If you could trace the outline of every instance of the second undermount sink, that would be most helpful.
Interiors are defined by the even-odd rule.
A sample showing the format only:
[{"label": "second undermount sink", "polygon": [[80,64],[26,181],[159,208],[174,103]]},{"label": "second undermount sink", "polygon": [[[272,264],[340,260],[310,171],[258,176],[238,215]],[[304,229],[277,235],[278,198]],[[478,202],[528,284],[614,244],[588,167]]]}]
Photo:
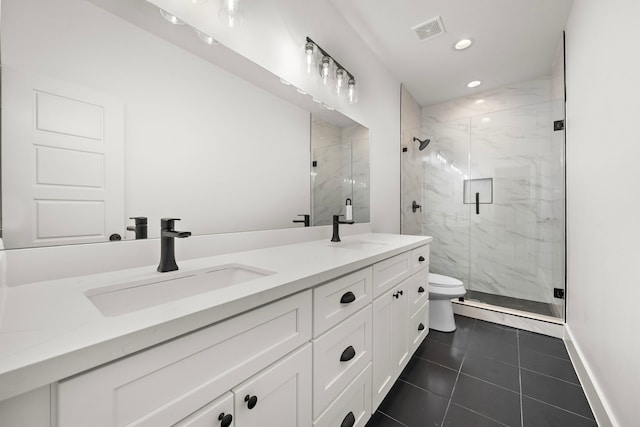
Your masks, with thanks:
[{"label": "second undermount sink", "polygon": [[364,241],[357,240],[359,241],[347,241],[332,243],[329,245],[332,247],[344,249],[359,250],[363,250],[380,248],[386,245],[386,242],[368,241]]},{"label": "second undermount sink", "polygon": [[168,276],[163,273],[151,279],[116,284],[91,290],[85,293],[87,297],[104,316],[117,316],[195,295],[228,287],[274,274],[273,272],[239,264],[230,264],[189,272],[182,272]]}]

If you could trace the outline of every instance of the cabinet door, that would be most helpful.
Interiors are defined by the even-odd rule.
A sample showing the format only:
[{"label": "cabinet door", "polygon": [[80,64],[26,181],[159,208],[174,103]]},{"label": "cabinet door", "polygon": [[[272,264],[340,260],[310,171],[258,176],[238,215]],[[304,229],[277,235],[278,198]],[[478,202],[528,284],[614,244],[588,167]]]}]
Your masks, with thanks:
[{"label": "cabinet door", "polygon": [[373,348],[372,352],[373,364],[372,410],[375,411],[394,383],[402,368],[408,361],[408,348],[409,332],[407,328],[407,293],[404,281],[374,301],[373,306]]},{"label": "cabinet door", "polygon": [[233,390],[235,403],[235,417],[236,427],[250,427],[254,426],[269,427],[285,427],[308,426],[312,424],[311,368],[312,358],[311,344],[307,344],[299,350],[277,362],[251,378]]},{"label": "cabinet door", "polygon": [[222,396],[176,424],[172,427],[234,427],[235,425],[233,418],[233,395],[229,391]]}]

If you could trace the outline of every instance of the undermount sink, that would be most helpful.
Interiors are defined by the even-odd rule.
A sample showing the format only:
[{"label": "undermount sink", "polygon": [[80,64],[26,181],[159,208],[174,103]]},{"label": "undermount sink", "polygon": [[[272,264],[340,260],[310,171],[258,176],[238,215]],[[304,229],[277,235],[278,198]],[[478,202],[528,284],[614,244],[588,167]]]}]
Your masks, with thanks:
[{"label": "undermount sink", "polygon": [[381,248],[387,244],[383,242],[367,241],[348,241],[346,242],[341,242],[331,243],[330,246],[332,247],[346,249],[357,250],[361,250]]},{"label": "undermount sink", "polygon": [[151,279],[116,284],[91,290],[85,293],[87,297],[104,316],[117,316],[206,292],[220,289],[257,279],[274,273],[273,272],[239,264],[230,264],[194,271],[175,274],[171,273],[171,278],[166,273],[162,273],[162,277],[155,277]]}]

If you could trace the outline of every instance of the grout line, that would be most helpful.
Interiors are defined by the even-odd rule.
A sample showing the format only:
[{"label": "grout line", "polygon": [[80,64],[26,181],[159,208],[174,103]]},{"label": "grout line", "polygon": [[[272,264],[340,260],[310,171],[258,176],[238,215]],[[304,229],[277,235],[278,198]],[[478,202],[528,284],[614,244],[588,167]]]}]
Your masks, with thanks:
[{"label": "grout line", "polygon": [[572,382],[567,380],[550,375],[527,368],[521,367],[521,369],[529,372],[543,376],[548,378],[553,379],[572,385],[582,388],[581,384]]},{"label": "grout line", "polygon": [[[451,392],[447,406],[445,410],[441,424],[441,427],[444,427],[444,423],[446,419],[450,407],[452,403],[453,397],[457,384],[458,380],[460,376],[462,367],[466,358],[468,351],[468,342],[467,346],[464,351],[463,357],[457,372],[456,378],[454,382],[454,385]],[[473,327],[472,332],[475,328],[476,322],[474,319]]]},{"label": "grout line", "polygon": [[423,361],[428,362],[447,369],[453,371],[457,372],[459,370],[454,368],[453,368],[429,359],[424,358],[426,357],[417,356],[419,355],[415,355],[411,357],[413,357],[419,359]]},{"label": "grout line", "polygon": [[563,411],[577,416],[591,421],[595,421],[595,419],[586,416],[569,410],[549,403],[527,395],[525,395],[525,397],[543,404]]},{"label": "grout line", "polygon": [[[490,360],[506,364],[515,367],[519,367],[519,363],[512,363],[502,360],[490,356],[474,350],[467,350],[469,351],[475,355],[481,356]],[[511,347],[518,347],[516,346],[508,345]]]},{"label": "grout line", "polygon": [[522,426],[524,426],[523,405],[522,379],[521,371],[520,356],[520,331],[518,330],[516,338],[517,340],[518,365],[519,390],[520,407],[521,425]]},{"label": "grout line", "polygon": [[457,405],[473,413],[482,417],[490,420],[496,423],[506,427],[510,427],[502,422],[501,422],[486,415],[475,410],[469,408],[459,403],[454,403]]},{"label": "grout line", "polygon": [[501,389],[515,394],[519,394],[518,392],[498,384],[493,383],[487,380],[471,375],[467,373],[461,373],[461,374],[474,379],[482,382],[496,387]]}]

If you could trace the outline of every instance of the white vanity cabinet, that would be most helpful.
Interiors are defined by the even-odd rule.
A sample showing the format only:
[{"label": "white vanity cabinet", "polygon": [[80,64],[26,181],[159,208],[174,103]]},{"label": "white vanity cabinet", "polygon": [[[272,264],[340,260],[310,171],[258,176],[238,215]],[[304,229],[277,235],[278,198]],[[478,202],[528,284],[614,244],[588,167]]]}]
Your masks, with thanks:
[{"label": "white vanity cabinet", "polygon": [[[238,412],[238,391],[244,386],[242,398],[249,393],[249,384],[254,384],[268,399],[283,407],[268,410],[277,413],[289,413],[294,402],[304,407],[294,409],[311,422],[310,399],[292,399],[291,382],[310,389],[311,367],[311,353],[308,342],[311,338],[311,291],[305,291],[248,312],[206,328],[61,382],[58,386],[58,427],[93,426],[153,426],[172,425],[181,421],[231,390],[235,390],[235,412]],[[305,343],[305,349],[298,352],[289,369],[269,375],[265,372],[252,383],[249,379]],[[276,393],[267,391],[269,381],[277,382],[287,377],[287,390],[280,390]],[[257,413],[266,410],[264,405],[256,405]],[[277,370],[281,364],[276,364],[272,369]],[[294,381],[289,374],[297,376]]]},{"label": "white vanity cabinet", "polygon": [[[388,280],[388,274],[383,274],[378,280],[385,283],[386,291],[376,298],[373,303],[373,362],[372,407],[374,411],[380,404],[408,362],[411,356],[428,333],[428,263],[419,260],[421,256],[425,261],[428,260],[428,246],[424,246],[401,255],[407,255],[407,268],[400,274],[395,274],[395,280]],[[376,270],[374,265],[374,289],[376,289]],[[382,264],[394,259],[395,257],[380,263]],[[410,275],[406,280],[402,278]]]}]

